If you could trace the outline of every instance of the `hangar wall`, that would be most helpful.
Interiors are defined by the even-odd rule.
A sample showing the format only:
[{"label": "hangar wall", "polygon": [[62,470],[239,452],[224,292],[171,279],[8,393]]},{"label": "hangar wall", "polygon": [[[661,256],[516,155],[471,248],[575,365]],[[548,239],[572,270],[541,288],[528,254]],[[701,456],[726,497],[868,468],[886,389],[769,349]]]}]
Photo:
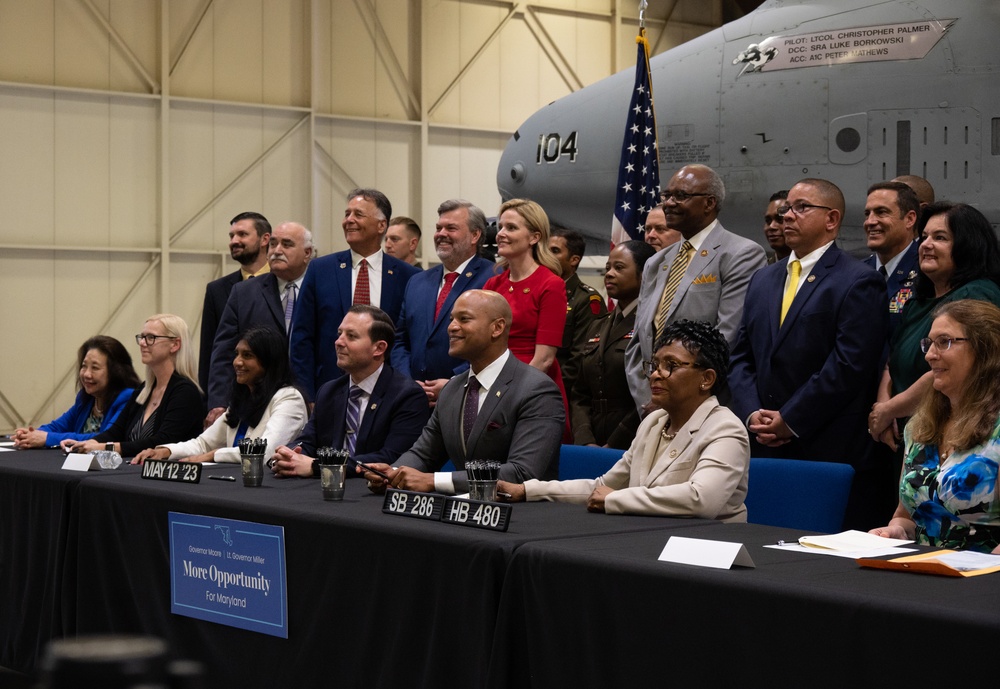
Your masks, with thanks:
[{"label": "hangar wall", "polygon": [[[501,152],[512,131],[538,107],[633,64],[638,5],[614,0],[546,0],[537,3],[469,0],[0,0],[0,289],[6,296],[0,308],[0,432],[49,420],[70,406],[76,388],[75,350],[87,336],[103,332],[124,341],[138,365],[138,349],[130,339],[150,313],[173,312],[185,317],[197,342],[205,282],[236,269],[226,250],[228,219],[242,210],[261,210],[273,223],[293,219],[312,229],[321,254],[345,248],[339,224],[346,191],[360,185],[385,190],[398,214],[412,215],[425,230],[421,254],[425,263],[435,258],[430,237],[439,201],[464,196],[491,213],[500,204],[494,177]],[[655,55],[721,25],[728,1],[664,0],[647,9],[647,29]]]}]

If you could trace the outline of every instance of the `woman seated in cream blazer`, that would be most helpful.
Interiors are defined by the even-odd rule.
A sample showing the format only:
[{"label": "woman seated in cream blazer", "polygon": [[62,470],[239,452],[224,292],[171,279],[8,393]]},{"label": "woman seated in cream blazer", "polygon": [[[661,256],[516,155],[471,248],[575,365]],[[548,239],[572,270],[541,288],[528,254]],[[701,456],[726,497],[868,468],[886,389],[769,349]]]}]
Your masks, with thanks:
[{"label": "woman seated in cream blazer", "polygon": [[237,344],[233,363],[236,378],[229,406],[226,411],[198,437],[182,442],[158,446],[139,453],[132,462],[141,464],[145,459],[173,459],[190,462],[240,462],[238,443],[242,438],[266,438],[265,460],[270,459],[277,447],[291,443],[299,434],[306,423],[307,411],[303,395],[292,383],[287,344],[284,334],[265,328],[250,328]]},{"label": "woman seated in cream blazer", "polygon": [[728,343],[718,330],[706,323],[683,320],[669,325],[657,340],[653,360],[644,363],[654,404],[660,407],[644,418],[629,449],[607,473],[596,479],[560,481],[530,480],[523,484],[500,483],[497,490],[511,494],[510,501],[547,500],[586,504],[588,511],[615,514],[639,514],[707,518],[730,522],[746,522],[744,501],[748,486],[749,444],[746,428],[728,408],[720,406],[715,395],[725,388],[729,357]]}]

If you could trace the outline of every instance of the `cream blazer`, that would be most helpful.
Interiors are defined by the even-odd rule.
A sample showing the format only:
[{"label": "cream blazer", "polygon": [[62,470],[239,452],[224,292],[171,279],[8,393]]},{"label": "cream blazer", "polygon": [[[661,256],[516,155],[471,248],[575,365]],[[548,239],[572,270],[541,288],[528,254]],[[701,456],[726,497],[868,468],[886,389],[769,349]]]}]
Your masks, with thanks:
[{"label": "cream blazer", "polygon": [[[284,387],[277,391],[266,408],[258,424],[247,429],[246,438],[267,438],[265,461],[271,458],[276,448],[282,445],[289,445],[299,434],[307,421],[307,408],[302,394],[293,387]],[[170,451],[170,459],[182,459],[215,450],[214,461],[238,463],[240,459],[239,448],[234,446],[237,429],[229,427],[225,422],[226,414],[222,415],[198,437],[184,442],[162,445]]]},{"label": "cream blazer", "polygon": [[671,442],[659,442],[660,453],[656,454],[657,445],[668,419],[667,413],[661,410],[653,411],[639,426],[636,437],[621,459],[604,475],[596,479],[580,479],[565,481],[547,481],[529,480],[524,484],[527,500],[548,500],[585,504],[595,487],[603,485],[615,490],[605,498],[605,511],[610,514],[637,514],[704,518],[730,522],[747,522],[744,500],[748,487],[749,443],[746,428],[728,408],[720,406],[714,395],[700,405]]}]

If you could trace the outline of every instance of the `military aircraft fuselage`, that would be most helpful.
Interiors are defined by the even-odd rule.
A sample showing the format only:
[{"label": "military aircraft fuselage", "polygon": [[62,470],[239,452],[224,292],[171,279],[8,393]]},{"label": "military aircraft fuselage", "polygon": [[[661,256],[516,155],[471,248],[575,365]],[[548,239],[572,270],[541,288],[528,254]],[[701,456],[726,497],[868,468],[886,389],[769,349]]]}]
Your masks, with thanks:
[{"label": "military aircraft fuselage", "polygon": [[[763,243],[763,216],[770,194],[809,176],[829,179],[842,188],[848,204],[840,239],[841,247],[859,254],[866,251],[861,217],[869,184],[907,174],[922,176],[933,184],[937,198],[974,204],[995,224],[1000,221],[1000,82],[1000,3],[971,0],[825,0],[790,2],[771,0],[745,17],[651,59],[661,185],[684,163],[703,163],[719,171],[728,190],[719,220],[726,228]],[[583,231],[593,252],[607,253],[621,146],[635,71],[628,69],[551,103],[523,123],[508,144],[498,169],[498,185],[502,198],[527,197],[542,203],[555,223]]]}]

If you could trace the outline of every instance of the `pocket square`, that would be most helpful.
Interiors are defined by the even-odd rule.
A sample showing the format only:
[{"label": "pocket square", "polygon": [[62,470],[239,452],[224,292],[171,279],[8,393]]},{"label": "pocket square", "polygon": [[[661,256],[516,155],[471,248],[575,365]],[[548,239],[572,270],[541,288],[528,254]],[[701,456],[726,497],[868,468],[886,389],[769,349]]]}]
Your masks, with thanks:
[{"label": "pocket square", "polygon": [[487,426],[487,431],[492,431],[502,429],[503,427],[502,425],[494,421],[490,421]]},{"label": "pocket square", "polygon": [[694,280],[692,284],[706,284],[713,283],[717,282],[717,277],[713,274],[704,274],[699,276]]}]

